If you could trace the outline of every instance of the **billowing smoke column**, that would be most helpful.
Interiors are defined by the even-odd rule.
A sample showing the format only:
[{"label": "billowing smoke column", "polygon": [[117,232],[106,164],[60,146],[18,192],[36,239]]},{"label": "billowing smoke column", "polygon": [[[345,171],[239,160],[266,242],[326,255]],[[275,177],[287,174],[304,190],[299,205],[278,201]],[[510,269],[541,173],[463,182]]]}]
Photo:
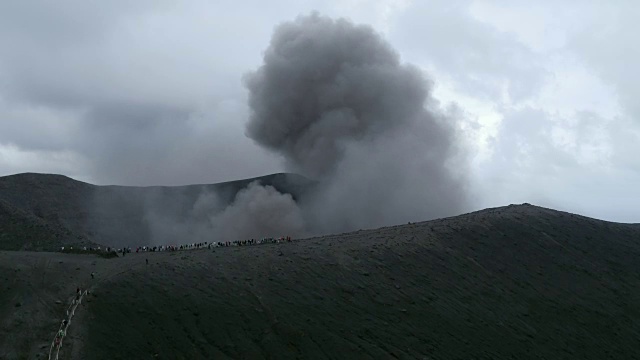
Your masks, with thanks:
[{"label": "billowing smoke column", "polygon": [[[288,235],[295,237],[378,227],[458,214],[465,210],[466,196],[464,189],[465,158],[456,146],[453,117],[442,113],[429,96],[429,84],[418,69],[403,63],[386,42],[369,27],[355,25],[346,20],[336,20],[312,14],[278,26],[265,53],[263,65],[245,77],[251,114],[245,133],[258,144],[283,156],[289,169],[318,181],[319,185],[301,198],[278,192],[276,188],[255,182],[235,194],[204,191],[194,198],[186,193],[170,194],[163,189],[150,190],[143,199],[148,232],[154,244],[174,244],[182,242],[225,241]],[[107,193],[102,200],[114,198]],[[144,237],[143,230],[133,233]]]},{"label": "billowing smoke column", "polygon": [[247,135],[259,144],[284,156],[290,170],[321,181],[320,190],[301,204],[307,226],[314,232],[328,232],[380,226],[456,214],[463,208],[466,197],[460,177],[453,175],[453,170],[460,170],[454,140],[451,119],[436,111],[427,109],[430,103],[428,84],[418,69],[401,63],[399,57],[387,43],[369,27],[355,25],[344,19],[334,20],[315,13],[278,26],[265,53],[263,65],[245,77],[245,84],[249,91],[249,105],[252,111],[247,127]]},{"label": "billowing smoke column", "polygon": [[283,154],[293,170],[315,178],[330,175],[345,155],[346,147],[356,141],[369,141],[424,114],[423,103],[426,96],[425,84],[419,72],[413,68],[400,65],[397,54],[368,27],[353,25],[345,20],[336,21],[315,15],[278,26],[264,57],[264,65],[245,79],[250,92],[249,104],[253,112],[246,133],[260,144]]}]

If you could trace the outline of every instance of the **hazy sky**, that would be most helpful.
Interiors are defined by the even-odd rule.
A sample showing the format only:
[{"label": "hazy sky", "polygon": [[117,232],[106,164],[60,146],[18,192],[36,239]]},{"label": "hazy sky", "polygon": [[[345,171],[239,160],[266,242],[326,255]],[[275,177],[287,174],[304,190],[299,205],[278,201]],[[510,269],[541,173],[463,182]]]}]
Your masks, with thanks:
[{"label": "hazy sky", "polygon": [[285,164],[279,156],[265,151],[244,135],[249,115],[248,92],[241,79],[261,65],[275,25],[315,11],[334,18],[345,17],[358,24],[372,25],[392,46],[404,62],[416,65],[433,84],[434,96],[443,108],[456,109],[460,137],[471,154],[470,174],[473,209],[527,202],[614,221],[640,222],[640,104],[634,96],[640,92],[640,47],[635,35],[640,33],[640,2],[634,1],[411,1],[407,0],[265,1],[135,1],[41,1],[0,1],[0,175],[27,172],[59,173],[96,184],[167,185],[216,182],[282,171]]}]

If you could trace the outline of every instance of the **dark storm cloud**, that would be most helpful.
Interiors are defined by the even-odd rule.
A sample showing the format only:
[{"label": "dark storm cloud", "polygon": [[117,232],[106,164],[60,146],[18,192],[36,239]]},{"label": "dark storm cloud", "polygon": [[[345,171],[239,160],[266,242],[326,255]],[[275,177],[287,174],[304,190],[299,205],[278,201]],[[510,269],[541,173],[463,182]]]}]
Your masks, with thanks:
[{"label": "dark storm cloud", "polygon": [[322,180],[323,190],[305,204],[306,216],[318,231],[334,231],[363,226],[378,226],[394,222],[453,214],[464,208],[465,192],[462,179],[453,175],[452,169],[461,164],[456,162],[454,125],[452,119],[434,109],[429,97],[427,82],[416,68],[401,63],[399,57],[384,40],[369,27],[355,25],[344,19],[333,20],[315,13],[278,26],[264,55],[264,64],[256,71],[247,75],[245,81],[250,93],[249,102],[252,112],[246,133],[259,144],[284,156],[291,170]]}]

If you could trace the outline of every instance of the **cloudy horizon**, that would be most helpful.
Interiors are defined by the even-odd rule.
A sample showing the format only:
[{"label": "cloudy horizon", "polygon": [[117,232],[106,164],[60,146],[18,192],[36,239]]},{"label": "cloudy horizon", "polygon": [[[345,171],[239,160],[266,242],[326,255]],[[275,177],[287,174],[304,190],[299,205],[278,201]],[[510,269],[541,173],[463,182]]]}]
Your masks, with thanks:
[{"label": "cloudy horizon", "polygon": [[244,3],[193,1],[178,4],[163,1],[113,2],[101,6],[81,1],[42,2],[32,1],[0,4],[0,141],[0,176],[24,172],[58,173],[95,184],[144,185],[176,185],[219,182],[286,171],[289,163],[279,152],[267,151],[246,134],[251,115],[245,76],[261,67],[276,26],[316,12],[334,19],[345,18],[353,23],[370,26],[395,50],[401,62],[418,68],[431,88],[430,99],[455,122],[457,141],[470,156],[464,174],[470,199],[468,210],[526,202],[612,221],[640,222],[637,203],[640,192],[640,108],[632,96],[640,86],[639,73],[634,70],[640,51],[633,38],[639,27],[634,20],[640,13],[640,4],[624,1],[608,4],[594,2],[543,3],[487,1],[320,1],[306,0]]}]

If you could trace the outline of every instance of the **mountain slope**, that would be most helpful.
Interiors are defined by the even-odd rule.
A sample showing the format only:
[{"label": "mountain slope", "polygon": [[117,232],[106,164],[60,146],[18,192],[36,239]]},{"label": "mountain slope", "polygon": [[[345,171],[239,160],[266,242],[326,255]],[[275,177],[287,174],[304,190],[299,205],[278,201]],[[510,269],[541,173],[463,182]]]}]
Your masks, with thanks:
[{"label": "mountain slope", "polygon": [[[501,208],[440,220],[304,240],[294,244],[217,250],[171,255],[150,256],[150,268],[135,263],[143,261],[132,256],[128,275],[105,280],[89,309],[93,320],[87,325],[89,354],[132,354],[139,359],[156,354],[163,358],[361,358],[424,358],[445,359],[468,358],[578,358],[585,359],[640,357],[637,341],[640,335],[640,226],[615,224],[527,205]],[[150,271],[159,282],[145,283]]]},{"label": "mountain slope", "polygon": [[84,246],[91,246],[95,245],[83,237],[74,234],[66,228],[58,224],[50,222],[12,206],[4,200],[0,200],[0,243],[3,250],[57,251],[62,244],[79,247]]},{"label": "mountain slope", "polygon": [[[165,253],[134,254],[111,260],[55,254],[0,253],[0,274],[11,274],[16,280],[9,293],[12,297],[0,310],[2,324],[14,324],[0,331],[0,347],[7,354],[37,356],[39,337],[46,338],[53,331],[45,326],[54,316],[43,304],[26,302],[24,285],[42,281],[38,297],[48,299],[81,285],[90,285],[93,293],[79,311],[63,350],[65,358],[87,359],[144,358],[173,359],[265,359],[394,358],[441,359],[640,358],[640,261],[640,225],[612,223],[529,205],[520,205],[485,210],[450,218],[301,240],[291,243]],[[93,282],[88,275],[92,270],[98,274]],[[13,303],[23,301],[23,306],[13,309]]]}]

